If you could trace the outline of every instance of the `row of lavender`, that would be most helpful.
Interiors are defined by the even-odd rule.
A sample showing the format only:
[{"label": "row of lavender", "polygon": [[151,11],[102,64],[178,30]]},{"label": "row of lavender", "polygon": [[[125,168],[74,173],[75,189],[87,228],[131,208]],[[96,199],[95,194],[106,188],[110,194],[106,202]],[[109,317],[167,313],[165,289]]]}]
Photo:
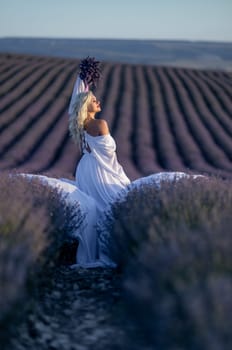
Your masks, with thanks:
[{"label": "row of lavender", "polygon": [[157,349],[168,350],[172,349],[211,350],[231,349],[232,345],[231,327],[232,323],[232,238],[231,231],[232,219],[231,215],[232,207],[232,181],[218,178],[203,176],[178,179],[173,182],[154,182],[139,188],[134,187],[123,199],[113,204],[100,230],[100,236],[102,245],[114,258],[122,272],[122,287],[124,292],[126,316],[124,318],[123,327],[128,330],[127,349]]},{"label": "row of lavender", "polygon": [[[54,188],[43,183],[37,179],[32,179],[19,175],[1,172],[0,185],[0,311],[0,339],[1,349],[6,348],[11,350],[10,340],[18,326],[32,306],[39,290],[44,282],[47,286],[51,281],[51,272],[56,265],[60,263],[68,263],[65,247],[68,244],[70,248],[78,245],[71,236],[82,225],[83,219],[79,205],[72,205],[67,202],[61,192]],[[71,250],[68,256],[75,262],[76,247],[73,255]]]},{"label": "row of lavender", "polygon": [[[101,99],[103,110],[99,116],[108,120],[113,135],[117,141],[119,159],[132,179],[163,170],[189,170],[214,174],[230,177],[232,169],[232,105],[231,101],[232,95],[231,75],[225,72],[203,71],[148,66],[104,63],[102,67],[103,76],[96,91],[97,96]],[[1,169],[12,169],[41,172],[51,171],[60,173],[73,174],[79,155],[68,135],[68,121],[67,108],[78,68],[79,60],[2,54],[0,69],[0,149]]]}]

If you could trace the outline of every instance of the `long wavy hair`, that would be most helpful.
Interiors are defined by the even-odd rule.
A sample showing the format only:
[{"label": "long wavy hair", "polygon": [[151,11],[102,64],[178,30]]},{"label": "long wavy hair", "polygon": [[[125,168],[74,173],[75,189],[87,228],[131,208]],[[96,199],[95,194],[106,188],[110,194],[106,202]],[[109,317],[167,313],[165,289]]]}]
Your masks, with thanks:
[{"label": "long wavy hair", "polygon": [[84,123],[88,115],[87,109],[93,95],[92,91],[87,91],[89,92],[83,92],[78,94],[74,103],[73,113],[69,116],[69,128],[70,134],[74,142],[79,146],[80,150],[82,150],[82,144],[84,128]]}]

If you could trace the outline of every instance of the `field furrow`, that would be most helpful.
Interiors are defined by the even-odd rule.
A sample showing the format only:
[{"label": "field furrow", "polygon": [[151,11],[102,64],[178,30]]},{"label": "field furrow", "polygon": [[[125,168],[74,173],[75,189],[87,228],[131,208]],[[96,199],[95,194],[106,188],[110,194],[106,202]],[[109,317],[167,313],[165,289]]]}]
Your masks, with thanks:
[{"label": "field furrow", "polygon": [[[94,93],[101,102],[102,110],[96,117],[107,120],[112,135],[116,140],[118,158],[129,177],[133,180],[139,177],[162,171],[187,171],[218,175],[227,178],[232,178],[232,76],[227,72],[166,67],[135,65],[103,62],[102,67],[102,76]],[[79,59],[71,59],[24,55],[0,54],[0,169],[52,174],[56,176],[74,176],[76,167],[81,156],[80,151],[71,140],[68,130],[68,108],[73,87],[78,73]]]},{"label": "field furrow", "polygon": [[[13,160],[16,166],[22,164],[22,162],[27,161],[33,155],[43,142],[49,135],[52,129],[54,129],[58,121],[65,112],[67,113],[67,100],[64,98],[58,98],[61,94],[65,86],[68,82],[71,76],[64,72],[58,75],[57,80],[53,82],[46,94],[41,94],[37,101],[24,114],[24,118],[17,118],[17,120],[10,129],[12,129],[11,138],[2,148],[0,152],[4,152],[6,157]],[[21,123],[21,119],[24,121],[24,124]],[[67,129],[65,130],[61,129],[64,133]],[[53,139],[50,143],[54,143]]]},{"label": "field furrow", "polygon": [[205,160],[201,151],[197,143],[191,133],[191,131],[186,123],[185,114],[182,108],[180,103],[177,102],[179,98],[178,93],[183,88],[180,82],[176,80],[175,73],[172,78],[169,71],[161,72],[160,73],[160,77],[163,81],[165,89],[163,92],[166,97],[166,107],[168,111],[169,121],[170,126],[172,134],[175,138],[176,145],[186,167],[191,170],[197,169],[202,170],[211,170],[208,164]]},{"label": "field furrow", "polygon": [[133,145],[134,151],[134,160],[141,172],[146,175],[159,171],[163,170],[159,163],[159,159],[157,154],[157,150],[153,146],[153,134],[152,129],[150,126],[150,120],[152,116],[150,114],[151,111],[149,107],[148,88],[146,80],[146,77],[143,66],[132,67],[133,77],[133,87],[134,85],[133,93],[134,93],[132,109],[133,108],[132,116],[133,114],[131,141]]},{"label": "field furrow", "polygon": [[217,98],[217,100],[221,107],[224,111],[229,119],[231,118],[231,107],[232,93],[232,89],[230,86],[230,94],[226,93],[224,89],[213,82],[212,81],[211,79],[208,79],[208,75],[201,72],[198,72],[198,73],[201,78],[201,80],[207,83],[208,88],[211,92],[214,97],[216,96]]},{"label": "field furrow", "polygon": [[[200,150],[206,162],[217,169],[223,169],[231,172],[231,167],[228,163],[228,160],[223,151],[216,145],[211,136],[209,132],[205,126],[197,112],[195,104],[192,98],[192,91],[179,75],[178,73],[172,73],[172,77],[170,73],[169,75],[175,87],[175,93],[177,101],[184,117],[190,133],[194,139]],[[181,84],[176,84],[178,80]]]},{"label": "field furrow", "polygon": [[[11,130],[17,129],[17,125],[20,124],[24,126],[27,122],[29,122],[38,116],[33,111],[35,105],[41,97],[51,103],[56,101],[52,101],[54,97],[52,93],[52,87],[55,82],[60,79],[59,76],[62,72],[65,65],[58,67],[54,67],[49,70],[43,75],[42,79],[36,82],[31,89],[20,98],[16,100],[11,103],[8,109],[0,112],[2,116],[0,126],[0,131],[3,135],[7,135],[4,131],[11,125]],[[3,142],[3,137],[1,137],[1,141]],[[24,84],[22,81],[22,86]],[[11,132],[8,136],[10,136]]]},{"label": "field furrow", "polygon": [[226,129],[221,126],[217,119],[217,115],[214,109],[214,100],[209,97],[209,92],[206,88],[203,81],[196,80],[194,76],[180,72],[179,73],[185,84],[185,88],[187,85],[190,92],[191,90],[191,99],[194,106],[205,127],[210,133],[213,140],[224,152],[227,156],[229,161],[232,161],[232,139]]},{"label": "field furrow", "polygon": [[134,146],[131,141],[131,138],[133,126],[133,91],[134,87],[133,85],[132,70],[130,65],[122,65],[119,82],[120,82],[118,88],[114,91],[117,95],[115,103],[115,110],[114,117],[111,128],[112,135],[115,137],[117,143],[117,147],[119,159],[124,167],[128,169],[129,177],[134,178],[143,175],[137,165],[134,161],[135,158],[134,153]]},{"label": "field furrow", "polygon": [[218,120],[222,124],[231,137],[232,135],[232,128],[231,123],[232,113],[232,109],[231,105],[232,97],[225,96],[221,88],[212,83],[211,79],[208,79],[207,75],[202,74],[202,72],[199,73],[199,78],[201,79],[196,79],[196,74],[189,72],[188,74],[195,78],[197,83],[202,86],[201,89],[206,92],[204,95],[205,100],[208,105],[208,107]]}]

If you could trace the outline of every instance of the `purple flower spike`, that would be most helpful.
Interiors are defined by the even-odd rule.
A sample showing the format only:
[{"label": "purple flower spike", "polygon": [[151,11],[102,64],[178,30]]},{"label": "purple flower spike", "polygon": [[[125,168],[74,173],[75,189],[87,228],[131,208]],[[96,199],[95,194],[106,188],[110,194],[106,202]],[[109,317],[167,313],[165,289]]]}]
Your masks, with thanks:
[{"label": "purple flower spike", "polygon": [[98,61],[96,61],[94,57],[89,57],[89,56],[82,60],[81,61],[79,66],[80,70],[79,77],[84,81],[85,85],[91,86],[92,85],[96,87],[98,81],[101,75],[100,70],[100,66],[99,68],[100,62]]}]

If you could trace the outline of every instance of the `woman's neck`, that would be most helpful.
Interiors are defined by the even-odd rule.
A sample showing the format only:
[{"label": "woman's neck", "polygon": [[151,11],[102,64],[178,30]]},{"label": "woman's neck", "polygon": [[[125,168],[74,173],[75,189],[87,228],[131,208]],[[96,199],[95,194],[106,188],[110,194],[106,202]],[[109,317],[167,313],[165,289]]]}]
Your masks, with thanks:
[{"label": "woman's neck", "polygon": [[92,123],[90,122],[96,118],[94,116],[96,115],[88,115],[84,122],[84,128],[86,128],[89,123]]},{"label": "woman's neck", "polygon": [[88,113],[87,116],[86,120],[96,119],[95,118],[95,114],[97,113]]}]

